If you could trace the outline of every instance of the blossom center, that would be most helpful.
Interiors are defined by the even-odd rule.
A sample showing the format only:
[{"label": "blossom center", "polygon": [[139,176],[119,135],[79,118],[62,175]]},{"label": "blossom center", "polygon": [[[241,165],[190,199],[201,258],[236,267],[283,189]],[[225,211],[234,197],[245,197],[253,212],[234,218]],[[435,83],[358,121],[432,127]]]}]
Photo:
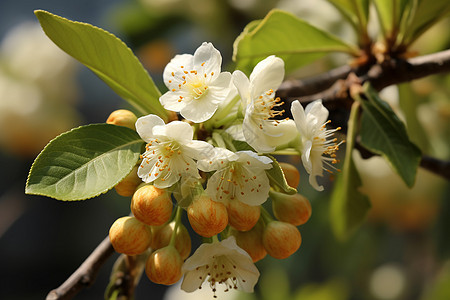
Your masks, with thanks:
[{"label": "blossom center", "polygon": [[[217,285],[222,283],[225,287],[225,293],[231,289],[237,289],[238,279],[245,283],[245,279],[239,278],[236,271],[237,267],[228,257],[224,255],[219,256],[212,256],[213,260],[212,264],[207,264],[203,266],[197,268],[197,270],[203,269],[205,276],[207,276],[209,284],[214,294],[214,299],[218,297],[215,294],[217,290]],[[202,281],[206,279],[201,276],[199,277]]]},{"label": "blossom center", "polygon": [[194,99],[197,100],[208,93],[208,87],[205,83],[200,80],[197,80],[189,83],[190,92]]},{"label": "blossom center", "polygon": [[143,159],[143,163],[149,164],[154,166],[151,171],[155,177],[162,177],[161,180],[164,181],[171,175],[173,171],[177,172],[181,175],[180,168],[186,168],[186,172],[190,168],[189,163],[184,160],[180,144],[176,142],[172,141],[168,141],[164,142],[156,138],[150,141],[146,146],[146,152],[140,157]]},{"label": "blossom center", "polygon": [[284,104],[279,97],[274,98],[274,91],[271,89],[262,94],[256,99],[254,101],[254,108],[253,117],[258,120],[260,129],[264,129],[264,124],[268,121],[275,121],[274,126],[277,126],[280,121],[274,119],[281,116],[282,116],[285,110],[277,110],[276,108]]},{"label": "blossom center", "polygon": [[[315,135],[312,141],[312,150],[311,148],[312,155],[317,155],[319,156],[326,155],[329,157],[322,157],[323,162],[333,169],[337,169],[332,165],[340,162],[336,158],[336,153],[339,149],[339,147],[344,141],[337,142],[337,138],[327,139],[333,136],[335,132],[341,129],[340,127],[333,129],[326,129],[326,125],[332,121],[327,121],[319,128],[319,132]],[[324,166],[324,170],[331,173],[331,171]]]},{"label": "blossom center", "polygon": [[[193,100],[198,100],[207,94],[209,90],[208,84],[212,79],[214,75],[214,72],[208,73],[204,71],[190,70],[189,72],[184,66],[180,66],[182,72],[178,73],[172,72],[172,78],[174,79],[169,80],[169,83],[178,83],[178,90],[186,90]],[[186,98],[183,96],[179,96],[178,102],[182,102]],[[203,69],[205,62],[201,63],[201,69]],[[175,92],[177,89],[173,87],[172,91]]]}]

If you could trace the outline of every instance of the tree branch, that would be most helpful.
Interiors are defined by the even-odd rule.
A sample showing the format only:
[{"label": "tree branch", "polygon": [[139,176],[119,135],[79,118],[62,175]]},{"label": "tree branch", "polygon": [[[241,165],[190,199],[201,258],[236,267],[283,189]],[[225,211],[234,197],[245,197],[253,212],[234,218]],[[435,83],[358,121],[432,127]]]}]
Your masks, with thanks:
[{"label": "tree branch", "polygon": [[[361,69],[351,69],[342,67],[332,70],[309,79],[293,80],[286,81],[282,84],[277,92],[277,96],[289,100],[299,99],[302,102],[310,102],[317,99],[321,99],[325,102],[342,101],[344,102],[349,100],[349,88],[351,84],[355,83],[354,77],[352,80],[343,80],[351,73],[355,73],[357,78],[362,83],[369,81],[375,89],[379,90],[390,85],[406,82],[432,75],[450,72],[450,50],[447,50],[406,60],[400,59],[391,59],[379,64],[372,65],[367,72],[361,72]],[[310,88],[304,88],[312,82],[314,87]],[[319,89],[325,86],[325,89]],[[333,81],[334,84],[330,86]]]},{"label": "tree branch", "polygon": [[101,267],[114,252],[114,250],[110,242],[109,237],[106,237],[72,275],[60,286],[52,291],[47,295],[46,300],[65,300],[72,299],[80,290],[93,284]]}]

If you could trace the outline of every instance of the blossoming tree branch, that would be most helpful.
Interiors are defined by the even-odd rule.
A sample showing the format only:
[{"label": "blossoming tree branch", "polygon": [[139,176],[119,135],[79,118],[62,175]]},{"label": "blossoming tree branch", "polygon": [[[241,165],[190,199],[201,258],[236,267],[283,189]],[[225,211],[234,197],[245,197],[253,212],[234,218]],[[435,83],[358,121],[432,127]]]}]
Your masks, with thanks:
[{"label": "blossoming tree branch", "polygon": [[[300,173],[294,165],[276,161],[282,155],[299,157],[308,176],[308,183],[318,192],[332,188],[330,219],[336,236],[343,239],[350,235],[364,219],[370,205],[367,197],[358,191],[361,181],[352,159],[354,149],[382,156],[410,188],[414,185],[417,168],[423,159],[420,149],[410,141],[404,124],[377,93],[382,87],[430,75],[449,71],[450,55],[448,51],[439,54],[409,59],[411,44],[449,11],[444,1],[436,1],[426,14],[408,1],[367,1],[331,1],[351,23],[359,39],[357,45],[350,44],[283,11],[273,10],[264,19],[250,23],[235,41],[233,58],[236,70],[223,70],[221,53],[210,42],[204,42],[193,53],[176,55],[166,66],[162,76],[167,90],[162,94],[129,48],[112,34],[91,25],[72,21],[41,10],[35,12],[44,31],[56,45],[88,67],[135,109],[113,111],[105,124],[92,124],[76,128],[57,137],[46,146],[32,165],[26,186],[26,193],[46,196],[64,201],[87,200],[113,189],[119,194],[130,199],[131,214],[118,218],[111,226],[108,237],[64,284],[49,294],[49,299],[69,299],[86,285],[91,284],[99,267],[114,250],[122,254],[114,267],[113,278],[121,277],[122,281],[112,280],[105,294],[106,299],[114,299],[119,295],[130,298],[142,272],[156,284],[171,285],[181,280],[181,288],[190,293],[206,285],[214,296],[218,287],[253,292],[260,274],[254,263],[269,255],[278,259],[289,258],[303,243],[299,229],[311,217],[311,204],[297,189]],[[310,79],[284,81],[286,74],[333,52],[347,53],[349,64]],[[380,41],[370,37],[367,30],[369,5],[376,6],[382,29]],[[328,105],[347,108],[347,122],[335,125],[330,123]],[[198,248],[193,250],[188,227],[203,241]],[[330,173],[337,177],[331,186],[322,179]],[[428,168],[442,174],[448,173],[448,163],[443,171],[433,167]]]}]

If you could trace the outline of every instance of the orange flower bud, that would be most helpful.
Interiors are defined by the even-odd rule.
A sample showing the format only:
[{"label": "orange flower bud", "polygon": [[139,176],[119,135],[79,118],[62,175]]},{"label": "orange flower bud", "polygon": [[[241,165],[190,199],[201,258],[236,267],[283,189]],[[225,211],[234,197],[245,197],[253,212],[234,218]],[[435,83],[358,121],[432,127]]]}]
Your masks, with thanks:
[{"label": "orange flower bud", "polygon": [[142,222],[148,225],[155,226],[161,225],[167,222],[170,218],[173,206],[171,199],[167,191],[162,189],[157,188],[152,185],[145,184],[139,187],[133,195],[131,202],[131,210],[135,217]]},{"label": "orange flower bud", "polygon": [[281,193],[275,192],[271,192],[272,204],[273,213],[278,220],[292,224],[296,226],[302,225],[306,223],[309,219],[311,215],[312,211],[311,205],[308,199],[300,194],[288,195]]},{"label": "orange flower bud", "polygon": [[288,163],[282,162],[279,163],[279,164],[283,172],[287,182],[291,187],[296,188],[297,188],[298,185],[300,180],[300,174],[297,168],[293,165]]},{"label": "orange flower bud", "polygon": [[137,173],[139,166],[135,166],[131,171],[122,181],[118,183],[115,187],[116,192],[120,195],[126,197],[132,196],[136,190],[139,185],[142,184],[142,179],[138,177]]},{"label": "orange flower bud", "polygon": [[[175,241],[175,247],[178,251],[182,259],[185,260],[190,255],[191,249],[191,239],[189,234],[186,228],[183,224],[179,224],[176,234]],[[152,246],[156,249],[162,248],[168,246],[175,226],[175,221],[165,225],[157,231],[154,235]]]},{"label": "orange flower bud", "polygon": [[137,255],[143,253],[150,246],[151,240],[151,233],[150,228],[133,217],[128,216],[117,219],[112,225],[109,232],[109,237],[112,245],[116,252],[121,253],[128,255]]},{"label": "orange flower bud", "polygon": [[211,237],[223,231],[228,223],[228,217],[227,210],[224,204],[214,201],[208,196],[204,195],[200,195],[194,199],[187,209],[187,213],[190,224],[194,231],[200,235],[204,237]]},{"label": "orange flower bud", "polygon": [[258,221],[260,216],[260,206],[251,206],[244,203],[236,199],[229,201],[227,206],[228,218],[229,224],[239,231],[247,231],[254,227]]},{"label": "orange flower bud", "polygon": [[248,253],[252,259],[254,263],[264,258],[267,254],[267,252],[263,245],[262,238],[264,228],[261,222],[258,222],[251,230],[244,232],[233,229],[231,232],[234,237],[235,235],[237,245]]},{"label": "orange flower bud", "polygon": [[297,228],[293,225],[288,223],[277,221],[272,221],[266,225],[263,235],[263,244],[268,254],[273,257],[279,259],[283,259],[288,257],[294,253],[299,249],[302,240],[301,235]]},{"label": "orange flower bud", "polygon": [[127,127],[131,129],[135,130],[135,124],[137,120],[137,119],[136,115],[132,112],[128,110],[122,109],[114,111],[110,114],[106,122],[106,123],[111,124]]},{"label": "orange flower bud", "polygon": [[183,262],[178,251],[172,246],[168,246],[163,248],[159,249],[151,254],[147,260],[146,264],[145,269],[146,274],[151,281],[158,284],[171,285],[177,282],[182,276],[182,272],[181,270]]}]

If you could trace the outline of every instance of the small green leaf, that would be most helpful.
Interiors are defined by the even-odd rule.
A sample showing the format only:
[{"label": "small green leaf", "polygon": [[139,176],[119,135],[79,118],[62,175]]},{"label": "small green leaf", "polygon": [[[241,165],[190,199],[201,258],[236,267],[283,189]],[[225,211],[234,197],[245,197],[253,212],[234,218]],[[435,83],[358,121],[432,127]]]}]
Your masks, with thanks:
[{"label": "small green leaf", "polygon": [[345,43],[336,37],[311,25],[289,13],[274,9],[263,20],[251,22],[236,40],[234,46],[233,60],[237,62],[237,68],[245,72],[249,73],[258,62],[271,55],[275,55],[280,57],[284,60],[287,72],[292,71],[304,65],[308,64],[330,52],[342,52],[357,55],[357,49]]},{"label": "small green leaf", "polygon": [[341,173],[339,174],[335,183],[331,200],[330,210],[332,227],[335,234],[340,240],[346,239],[364,220],[370,207],[370,203],[368,197],[360,193],[358,189],[362,184],[359,174],[351,158],[348,167],[343,168]]},{"label": "small green leaf", "polygon": [[415,41],[425,32],[435,24],[439,21],[446,17],[450,15],[450,6],[448,0],[420,0],[416,1],[413,1],[417,4],[414,7],[413,13],[410,19],[410,21],[405,29],[404,37],[403,40],[405,44],[409,45]]},{"label": "small green leaf", "polygon": [[362,0],[358,1],[352,0],[327,0],[332,4],[340,11],[344,17],[348,19],[353,26],[358,30],[366,30],[369,14],[369,8],[370,0]]},{"label": "small green leaf", "polygon": [[123,42],[113,35],[102,29],[85,23],[71,21],[61,17],[42,10],[37,10],[35,13],[44,31],[47,35],[57,46],[89,68],[118,94],[138,109],[140,113],[145,114],[153,113],[167,120],[167,113],[159,102],[160,92],[147,72],[133,53]]},{"label": "small green leaf", "polygon": [[43,195],[60,200],[82,200],[94,197],[106,192],[122,180],[136,164],[139,158],[143,142],[137,133],[129,128],[107,124],[93,124],[79,127],[62,134],[51,141],[38,156],[32,166],[27,180],[26,189],[27,194]]},{"label": "small green leaf", "polygon": [[384,33],[385,37],[389,37],[393,34],[397,35],[401,27],[402,23],[404,23],[409,16],[413,1],[409,0],[374,0],[374,2],[379,20]]},{"label": "small green leaf", "polygon": [[279,188],[281,193],[282,192],[291,195],[296,194],[297,190],[289,185],[287,182],[283,172],[279,164],[274,157],[270,155],[265,155],[268,157],[273,160],[272,161],[272,168],[265,171],[269,179],[270,183],[270,185]]},{"label": "small green leaf", "polygon": [[361,223],[365,218],[370,207],[370,203],[367,197],[359,192],[358,190],[362,183],[358,172],[354,164],[352,155],[354,147],[359,108],[359,103],[355,102],[352,107],[347,134],[347,143],[344,164],[341,173],[339,174],[335,183],[331,199],[330,212],[330,220],[335,236],[341,240],[346,239]]},{"label": "small green leaf", "polygon": [[368,101],[361,101],[363,109],[362,122],[360,136],[361,134],[361,144],[371,151],[380,155],[386,159],[394,170],[399,174],[408,187],[412,187],[414,185],[417,169],[421,159],[421,151],[409,139],[404,125],[392,110],[387,103],[380,99],[377,93],[366,83],[364,89]]}]

